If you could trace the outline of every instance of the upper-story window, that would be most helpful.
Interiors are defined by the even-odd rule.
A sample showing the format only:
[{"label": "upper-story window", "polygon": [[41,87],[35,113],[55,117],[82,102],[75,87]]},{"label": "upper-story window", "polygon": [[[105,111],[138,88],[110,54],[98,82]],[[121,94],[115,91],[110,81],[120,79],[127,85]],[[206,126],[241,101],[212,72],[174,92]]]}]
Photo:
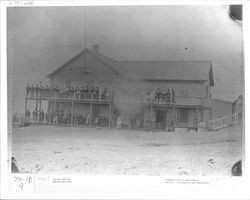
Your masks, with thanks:
[{"label": "upper-story window", "polygon": [[206,88],[206,97],[209,97],[209,89],[207,85]]},{"label": "upper-story window", "polygon": [[188,96],[188,92],[187,88],[183,89],[182,89],[180,93],[182,97],[183,96]]}]

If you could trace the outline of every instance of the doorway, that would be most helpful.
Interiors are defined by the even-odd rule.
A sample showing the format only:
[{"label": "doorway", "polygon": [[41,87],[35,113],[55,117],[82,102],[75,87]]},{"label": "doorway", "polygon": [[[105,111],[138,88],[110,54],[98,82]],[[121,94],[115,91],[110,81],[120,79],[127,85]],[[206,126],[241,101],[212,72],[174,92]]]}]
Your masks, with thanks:
[{"label": "doorway", "polygon": [[162,111],[158,110],[157,112],[156,110],[156,128],[159,129],[166,129],[166,117],[167,113],[166,111]]}]

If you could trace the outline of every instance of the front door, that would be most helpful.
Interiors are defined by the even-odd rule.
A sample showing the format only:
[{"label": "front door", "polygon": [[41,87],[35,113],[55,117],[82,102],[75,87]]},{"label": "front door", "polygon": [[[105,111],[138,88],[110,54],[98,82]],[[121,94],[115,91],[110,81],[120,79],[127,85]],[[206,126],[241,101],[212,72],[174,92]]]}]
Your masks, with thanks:
[{"label": "front door", "polygon": [[166,129],[166,111],[156,111],[156,128],[159,129]]}]

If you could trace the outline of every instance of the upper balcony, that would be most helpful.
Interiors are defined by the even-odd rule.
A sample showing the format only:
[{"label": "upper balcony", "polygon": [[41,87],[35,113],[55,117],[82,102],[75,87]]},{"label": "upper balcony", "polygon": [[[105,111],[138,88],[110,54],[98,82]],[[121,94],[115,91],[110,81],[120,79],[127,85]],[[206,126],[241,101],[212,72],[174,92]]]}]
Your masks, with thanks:
[{"label": "upper balcony", "polygon": [[183,106],[197,107],[202,105],[202,97],[175,96],[171,96],[167,98],[162,96],[157,98],[155,95],[135,95],[131,96],[105,92],[101,94],[81,93],[66,91],[60,91],[50,91],[30,92],[26,92],[26,99],[41,100],[56,101],[73,102],[71,101],[77,102],[88,103],[92,102],[104,104],[108,104],[112,102],[117,103],[124,103],[129,104],[127,103],[140,104],[146,104],[162,106],[172,106],[174,105],[182,107]]}]

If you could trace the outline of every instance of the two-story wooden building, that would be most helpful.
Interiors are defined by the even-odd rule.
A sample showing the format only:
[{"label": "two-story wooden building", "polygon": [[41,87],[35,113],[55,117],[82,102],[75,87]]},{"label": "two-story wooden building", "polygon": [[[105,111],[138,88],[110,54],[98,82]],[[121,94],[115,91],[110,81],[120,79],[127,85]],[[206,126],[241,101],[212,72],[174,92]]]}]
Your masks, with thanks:
[{"label": "two-story wooden building", "polygon": [[[98,45],[94,45],[93,50],[85,49],[53,72],[48,75],[50,81],[51,87],[56,86],[59,88],[72,87],[93,86],[98,87],[100,91],[106,89],[112,96],[112,100],[106,101],[90,101],[75,99],[66,100],[64,99],[49,99],[49,110],[53,111],[60,110],[64,113],[72,113],[91,114],[92,118],[98,115],[106,114],[110,116],[110,119],[116,117],[120,117],[124,125],[130,126],[131,118],[139,118],[143,125],[150,123],[153,128],[164,129],[169,118],[175,119],[175,127],[192,127],[196,118],[200,121],[208,120],[212,118],[212,108],[210,103],[206,103],[211,99],[211,89],[214,85],[213,69],[211,61],[119,61],[100,54]],[[175,102],[164,103],[155,101],[154,95],[158,88],[164,92],[168,89],[174,90],[175,95]]]}]

